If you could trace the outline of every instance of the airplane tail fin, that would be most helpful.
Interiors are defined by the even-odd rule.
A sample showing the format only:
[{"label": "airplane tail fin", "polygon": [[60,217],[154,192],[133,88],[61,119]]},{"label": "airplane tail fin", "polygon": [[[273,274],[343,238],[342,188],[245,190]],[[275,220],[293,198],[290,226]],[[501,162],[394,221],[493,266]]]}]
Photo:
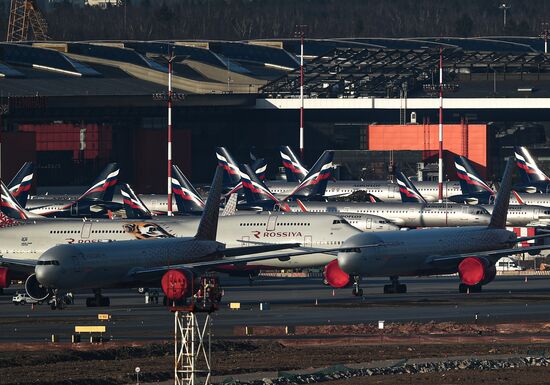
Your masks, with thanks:
[{"label": "airplane tail fin", "polygon": [[19,203],[12,195],[9,190],[4,183],[0,180],[0,212],[8,218],[13,220],[22,219],[27,219],[31,216],[29,212],[22,207]]},{"label": "airplane tail fin", "polygon": [[178,213],[182,214],[199,213],[203,211],[205,204],[200,195],[190,182],[181,171],[177,165],[172,165],[172,192],[175,198],[178,209]]},{"label": "airplane tail fin", "polygon": [[492,195],[494,194],[493,190],[483,181],[479,174],[478,174],[469,160],[469,159],[463,156],[455,156],[455,166],[459,180],[462,192],[462,194],[483,193],[489,193]]},{"label": "airplane tail fin", "polygon": [[34,164],[31,162],[25,162],[24,164],[7,186],[10,192],[14,198],[16,198],[19,203],[24,208],[26,205],[33,179],[34,173]]},{"label": "airplane tail fin", "polygon": [[121,188],[121,194],[123,198],[123,203],[126,214],[128,219],[149,219],[153,216],[150,211],[143,202],[132,189],[129,184],[123,184]]},{"label": "airplane tail fin", "polygon": [[488,226],[490,228],[497,228],[501,229],[505,228],[506,224],[510,198],[512,188],[513,164],[513,160],[511,157],[507,162],[503,177],[497,195],[490,222]]},{"label": "airplane tail fin", "polygon": [[288,182],[301,182],[306,176],[308,172],[306,168],[303,166],[298,158],[289,146],[280,146],[280,154],[282,159],[282,163],[285,170],[286,177]]},{"label": "airplane tail fin", "polygon": [[230,216],[235,215],[235,214],[237,210],[237,205],[238,195],[236,194],[231,194],[226,202],[224,209],[220,215],[223,216]]},{"label": "airplane tail fin", "polygon": [[539,169],[536,162],[526,147],[520,147],[518,146],[514,148],[516,163],[520,170],[520,174],[523,182],[526,183],[530,183],[540,181],[546,181],[550,180],[550,179],[543,171]]},{"label": "airplane tail fin", "polygon": [[223,184],[223,167],[218,166],[215,173],[209,193],[195,238],[199,240],[208,240],[215,241],[216,238],[219,214],[219,206]]},{"label": "airplane tail fin", "polygon": [[216,155],[218,162],[218,166],[223,167],[223,187],[231,189],[238,185],[240,181],[240,171],[237,163],[225,147],[216,147]]},{"label": "airplane tail fin", "polygon": [[102,171],[89,189],[77,199],[79,201],[84,199],[99,200],[109,202],[113,200],[114,192],[118,179],[119,171],[119,167],[117,163],[110,163]]},{"label": "airplane tail fin", "polygon": [[396,167],[394,170],[394,172],[401,196],[403,202],[415,202],[426,203],[425,199],[410,180]]},{"label": "airplane tail fin", "polygon": [[260,179],[249,164],[242,165],[241,179],[246,201],[249,204],[254,204],[260,202],[271,202],[275,205],[280,201],[273,195],[269,189]]},{"label": "airplane tail fin", "polygon": [[332,162],[334,154],[334,151],[325,151],[310,170],[304,179],[292,192],[285,200],[292,198],[306,198],[311,200],[313,198],[322,198],[325,194],[327,184],[332,174],[333,166]]},{"label": "airplane tail fin", "polygon": [[257,159],[256,159],[252,162],[251,166],[258,178],[262,181],[266,179],[267,162],[266,162],[264,158],[259,158]]}]

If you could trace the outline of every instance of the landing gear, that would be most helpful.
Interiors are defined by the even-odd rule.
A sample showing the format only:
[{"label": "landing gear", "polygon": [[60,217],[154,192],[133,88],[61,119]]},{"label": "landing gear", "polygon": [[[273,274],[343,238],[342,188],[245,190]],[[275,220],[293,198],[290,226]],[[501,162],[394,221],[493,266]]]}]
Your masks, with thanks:
[{"label": "landing gear", "polygon": [[63,308],[64,302],[62,298],[59,294],[57,290],[54,290],[51,298],[48,303],[49,303],[51,310],[62,310]]},{"label": "landing gear", "polygon": [[355,276],[353,277],[354,281],[352,290],[352,294],[355,296],[359,296],[359,297],[363,296],[363,290],[364,289],[360,288],[360,281],[361,277],[359,276]]},{"label": "landing gear", "polygon": [[482,286],[481,284],[471,285],[467,285],[463,283],[460,283],[459,286],[459,293],[478,293],[482,291]]},{"label": "landing gear", "polygon": [[89,307],[106,307],[110,306],[110,301],[109,297],[107,297],[101,296],[101,290],[99,289],[94,289],[93,291],[94,293],[94,297],[90,297],[86,299],[86,306]]},{"label": "landing gear", "polygon": [[397,276],[392,276],[391,278],[390,276],[391,284],[387,285],[384,285],[384,294],[390,294],[405,293],[407,292],[407,288],[406,284],[400,284]]}]

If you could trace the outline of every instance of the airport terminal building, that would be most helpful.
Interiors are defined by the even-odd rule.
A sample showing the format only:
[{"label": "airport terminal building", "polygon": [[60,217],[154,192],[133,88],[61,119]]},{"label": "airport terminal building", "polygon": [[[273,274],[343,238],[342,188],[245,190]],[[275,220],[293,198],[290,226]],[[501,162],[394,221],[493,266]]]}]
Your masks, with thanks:
[{"label": "airport terminal building", "polygon": [[[274,176],[280,163],[276,148],[284,143],[298,148],[300,96],[300,41],[292,39],[239,42],[201,41],[153,42],[56,42],[17,44],[0,43],[0,108],[2,132],[2,177],[9,180],[24,160],[36,160],[38,186],[87,184],[107,161],[120,162],[122,180],[132,183],[139,192],[163,192],[165,188],[167,145],[167,57],[174,55],[173,159],[194,182],[209,182],[215,165],[214,146],[227,146],[241,162],[247,162],[251,148],[270,162],[269,175]],[[306,40],[304,47],[304,115],[306,163],[311,165],[323,149],[335,149],[341,177],[387,178],[388,166],[397,163],[410,175],[433,179],[438,144],[439,60],[441,48],[444,68],[444,143],[447,177],[455,180],[452,158],[456,153],[470,157],[487,179],[500,174],[505,156],[511,155],[513,145],[527,145],[543,165],[550,166],[546,151],[550,145],[546,133],[550,128],[550,56],[544,53],[544,44],[541,38],[494,37],[490,38],[352,39]]]}]

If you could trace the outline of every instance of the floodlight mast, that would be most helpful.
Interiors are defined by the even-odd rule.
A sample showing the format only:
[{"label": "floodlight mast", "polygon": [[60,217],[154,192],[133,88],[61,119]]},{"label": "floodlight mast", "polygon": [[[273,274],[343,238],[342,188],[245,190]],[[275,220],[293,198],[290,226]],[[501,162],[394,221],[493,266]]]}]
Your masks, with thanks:
[{"label": "floodlight mast", "polygon": [[549,27],[549,23],[547,22],[543,22],[542,25],[542,31],[541,36],[544,40],[544,53],[547,54],[548,52],[548,43]]},{"label": "floodlight mast", "polygon": [[173,51],[168,60],[168,93],[167,97],[168,117],[167,150],[167,195],[168,199],[167,216],[173,216],[172,207],[172,188],[171,183],[172,177],[171,172],[172,174],[172,66],[174,58]]},{"label": "floodlight mast", "polygon": [[442,204],[443,198],[443,58],[442,49],[440,46],[439,69],[439,144],[438,155],[439,159],[438,166],[438,202]]},{"label": "floodlight mast", "polygon": [[506,28],[507,18],[507,10],[511,8],[511,5],[504,3],[502,3],[498,8],[503,10],[503,24],[504,28]]},{"label": "floodlight mast", "polygon": [[296,33],[300,38],[300,131],[299,135],[300,151],[300,156],[302,161],[304,161],[304,41],[305,31],[308,25],[296,25]]}]

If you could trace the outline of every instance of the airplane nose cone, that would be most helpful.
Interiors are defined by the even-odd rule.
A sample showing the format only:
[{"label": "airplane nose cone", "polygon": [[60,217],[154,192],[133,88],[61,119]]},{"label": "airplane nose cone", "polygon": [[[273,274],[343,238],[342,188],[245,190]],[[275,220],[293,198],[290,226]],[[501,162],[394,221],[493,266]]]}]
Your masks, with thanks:
[{"label": "airplane nose cone", "polygon": [[338,265],[343,271],[351,275],[356,275],[362,272],[365,259],[363,254],[364,250],[357,247],[362,245],[367,244],[365,238],[367,233],[362,234],[358,234],[351,237],[343,243],[342,248],[345,250],[338,252]]}]

